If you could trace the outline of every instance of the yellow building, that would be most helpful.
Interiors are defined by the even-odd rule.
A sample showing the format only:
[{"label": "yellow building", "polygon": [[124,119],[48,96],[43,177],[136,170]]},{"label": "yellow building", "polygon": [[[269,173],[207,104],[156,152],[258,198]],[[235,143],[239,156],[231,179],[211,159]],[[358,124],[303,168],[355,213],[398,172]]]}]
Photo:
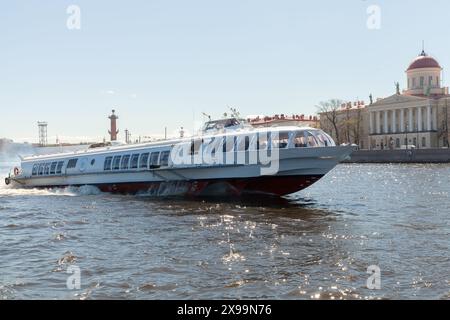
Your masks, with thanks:
[{"label": "yellow building", "polygon": [[368,116],[369,145],[370,149],[399,149],[408,147],[425,148],[433,148],[448,147],[449,135],[448,129],[450,98],[447,87],[442,87],[441,82],[442,69],[437,60],[423,52],[417,58],[412,61],[406,71],[407,81],[407,89],[401,93],[397,84],[397,93],[389,97],[377,101],[367,107]]}]

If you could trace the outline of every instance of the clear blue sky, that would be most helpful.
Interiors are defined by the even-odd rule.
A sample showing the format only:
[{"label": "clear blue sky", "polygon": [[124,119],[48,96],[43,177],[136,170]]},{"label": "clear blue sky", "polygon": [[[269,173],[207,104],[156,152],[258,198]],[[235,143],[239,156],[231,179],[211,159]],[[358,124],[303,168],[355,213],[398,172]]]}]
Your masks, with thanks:
[{"label": "clear blue sky", "polygon": [[[395,80],[405,86],[404,72],[409,62],[421,51],[421,41],[425,39],[427,52],[436,57],[443,67],[450,67],[450,2],[446,0],[423,1],[419,0],[347,0],[337,1],[197,0],[119,1],[85,0],[21,1],[1,1],[0,20],[0,102],[1,114],[0,137],[37,141],[37,120],[49,121],[49,136],[74,137],[104,137],[108,126],[107,116],[114,107],[119,115],[120,139],[126,127],[135,135],[162,133],[165,125],[171,134],[181,126],[192,128],[194,115],[198,122],[203,111],[219,117],[229,105],[238,108],[242,114],[314,113],[317,102],[331,98],[368,100],[369,93],[381,98],[395,92]],[[67,7],[73,3],[81,8],[81,30],[70,30],[66,27]],[[381,9],[381,30],[367,29],[367,6],[377,4]]]}]

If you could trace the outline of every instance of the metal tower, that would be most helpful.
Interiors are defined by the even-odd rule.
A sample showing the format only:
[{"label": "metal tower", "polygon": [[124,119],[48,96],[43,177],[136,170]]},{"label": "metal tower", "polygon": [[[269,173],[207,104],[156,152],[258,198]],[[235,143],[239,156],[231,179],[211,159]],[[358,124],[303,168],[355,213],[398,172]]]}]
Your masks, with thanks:
[{"label": "metal tower", "polygon": [[46,146],[48,142],[47,139],[47,122],[38,122],[39,134],[39,145],[42,147]]}]

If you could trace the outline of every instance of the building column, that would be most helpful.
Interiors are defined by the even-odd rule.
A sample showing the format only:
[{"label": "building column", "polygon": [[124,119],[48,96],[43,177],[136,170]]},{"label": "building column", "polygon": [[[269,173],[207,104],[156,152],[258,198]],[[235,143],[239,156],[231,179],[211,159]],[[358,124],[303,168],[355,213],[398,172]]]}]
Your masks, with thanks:
[{"label": "building column", "polygon": [[417,127],[419,132],[422,131],[422,107],[419,107],[415,110],[417,110]]},{"label": "building column", "polygon": [[378,111],[375,113],[376,117],[376,133],[379,134],[381,133],[380,124],[380,111]]},{"label": "building column", "polygon": [[427,131],[431,131],[432,130],[431,121],[431,106],[427,106]]},{"label": "building column", "polygon": [[384,133],[388,133],[388,112],[386,109],[384,112]]},{"label": "building column", "polygon": [[412,108],[408,108],[409,121],[408,122],[408,130],[409,132],[413,132],[414,131],[413,122],[413,110]]},{"label": "building column", "polygon": [[396,111],[395,109],[391,111],[392,113],[392,133],[396,133],[397,132],[396,119]]},{"label": "building column", "polygon": [[434,109],[433,107],[433,126],[432,130],[438,130],[438,118],[437,120],[438,114],[438,107],[437,105]]},{"label": "building column", "polygon": [[402,133],[405,132],[404,114],[404,109],[400,109],[400,130]]},{"label": "building column", "polygon": [[374,132],[373,127],[374,129],[373,122],[373,113],[371,110],[369,113],[369,130],[370,134],[373,134]]}]

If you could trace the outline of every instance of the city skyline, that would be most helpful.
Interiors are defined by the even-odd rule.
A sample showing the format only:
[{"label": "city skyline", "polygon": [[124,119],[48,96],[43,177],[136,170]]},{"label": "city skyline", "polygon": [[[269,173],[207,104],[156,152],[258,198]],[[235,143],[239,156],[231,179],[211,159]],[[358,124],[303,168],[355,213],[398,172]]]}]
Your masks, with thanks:
[{"label": "city skyline", "polygon": [[[108,116],[113,108],[119,116],[119,140],[125,140],[124,130],[129,128],[135,140],[138,136],[164,136],[164,126],[172,136],[182,126],[189,132],[203,120],[202,111],[217,117],[228,111],[228,106],[236,108],[245,116],[251,114],[316,114],[315,104],[331,98],[368,101],[369,93],[376,99],[395,93],[395,82],[399,82],[402,88],[406,87],[404,72],[412,59],[419,54],[425,40],[425,50],[439,61],[444,69],[443,85],[447,85],[445,69],[450,63],[450,45],[443,41],[449,23],[445,20],[450,4],[444,1],[433,1],[433,7],[440,10],[429,10],[431,4],[418,1],[399,1],[395,3],[356,0],[340,4],[329,1],[314,3],[254,1],[236,1],[214,4],[203,1],[165,3],[161,1],[137,1],[132,4],[112,4],[108,2],[62,1],[56,5],[48,3],[7,3],[0,15],[0,26],[4,50],[0,54],[0,102],[3,122],[0,135],[18,141],[36,142],[38,138],[37,121],[48,121],[49,142],[57,136],[64,142],[107,138]],[[68,21],[74,14],[68,9],[73,4],[80,9],[80,28],[69,29]],[[368,26],[372,14],[368,8],[374,5],[379,8],[379,29]]]}]

